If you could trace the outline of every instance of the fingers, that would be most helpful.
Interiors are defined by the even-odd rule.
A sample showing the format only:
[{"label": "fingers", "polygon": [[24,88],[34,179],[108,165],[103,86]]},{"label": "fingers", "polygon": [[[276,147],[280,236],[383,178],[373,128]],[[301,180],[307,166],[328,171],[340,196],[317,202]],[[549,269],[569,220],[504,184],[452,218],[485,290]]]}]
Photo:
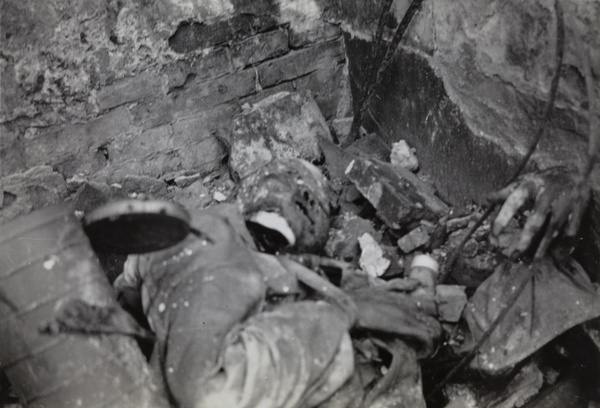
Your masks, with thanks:
[{"label": "fingers", "polygon": [[544,256],[549,246],[560,233],[567,221],[570,211],[571,205],[568,200],[563,199],[556,202],[553,207],[551,219],[543,237],[539,244],[533,259],[539,259]]},{"label": "fingers", "polygon": [[514,191],[519,184],[515,182],[510,184],[504,188],[498,191],[487,194],[486,198],[489,203],[493,204],[497,204],[506,200],[510,195]]},{"label": "fingers", "polygon": [[568,223],[565,232],[566,237],[571,238],[576,236],[579,230],[582,218],[589,202],[590,194],[589,190],[585,189],[582,193],[581,191],[574,200],[573,205],[574,207],[568,219]]},{"label": "fingers", "polygon": [[530,246],[532,241],[542,228],[547,218],[550,207],[550,201],[544,198],[536,207],[534,211],[529,216],[524,226],[517,244],[516,244],[511,252],[524,253]]},{"label": "fingers", "polygon": [[492,234],[499,235],[525,203],[531,196],[532,190],[530,183],[525,183],[517,188],[509,195],[496,218],[494,221],[492,229]]}]

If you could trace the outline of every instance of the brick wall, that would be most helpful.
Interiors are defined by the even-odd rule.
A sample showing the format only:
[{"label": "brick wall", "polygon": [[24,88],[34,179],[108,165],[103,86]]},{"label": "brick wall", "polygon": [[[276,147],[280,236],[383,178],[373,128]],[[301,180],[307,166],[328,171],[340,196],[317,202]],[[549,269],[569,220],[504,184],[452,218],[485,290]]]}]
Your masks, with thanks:
[{"label": "brick wall", "polygon": [[[66,54],[62,65],[53,65],[63,40],[54,35],[51,40],[36,37],[21,26],[40,16],[31,9],[20,10],[22,21],[3,21],[2,38],[21,36],[23,45],[28,39],[32,47],[19,49],[19,42],[9,44],[7,53],[2,56],[2,115],[0,151],[4,195],[12,198],[4,203],[2,219],[20,212],[6,208],[16,202],[14,196],[28,194],[22,183],[17,183],[30,168],[47,165],[66,180],[78,177],[107,184],[120,183],[132,174],[163,181],[176,175],[198,173],[201,177],[219,169],[226,151],[218,138],[228,132],[232,117],[238,113],[243,105],[283,90],[310,90],[326,118],[348,114],[344,45],[339,26],[312,17],[300,16],[302,22],[282,19],[281,12],[272,2],[239,1],[232,10],[214,12],[213,16],[200,21],[205,14],[192,14],[187,19],[154,3],[153,9],[143,11],[130,22],[126,8],[140,7],[134,0],[118,6],[115,29],[102,32],[82,29],[86,15],[71,17],[49,9],[49,23],[61,24],[76,17],[79,25],[67,24],[65,29],[91,45],[78,53]],[[98,26],[110,23],[111,10],[95,9]],[[162,12],[163,22],[149,35],[146,30],[150,19]],[[80,78],[76,61],[89,72],[78,92],[71,96]],[[19,65],[19,58],[39,65],[38,74]],[[52,76],[63,78],[52,95],[50,80]],[[55,0],[49,3],[57,8],[66,1]],[[52,195],[59,201],[68,189]],[[42,181],[33,179],[32,184],[45,188]],[[20,3],[11,0],[8,4],[18,8]],[[151,53],[143,47],[153,47]]]}]

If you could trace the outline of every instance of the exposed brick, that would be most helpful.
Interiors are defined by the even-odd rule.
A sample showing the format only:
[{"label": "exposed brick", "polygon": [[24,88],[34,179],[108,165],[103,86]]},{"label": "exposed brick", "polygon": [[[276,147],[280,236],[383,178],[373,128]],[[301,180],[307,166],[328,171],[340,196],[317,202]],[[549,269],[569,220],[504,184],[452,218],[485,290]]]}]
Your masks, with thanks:
[{"label": "exposed brick", "polygon": [[281,57],[260,64],[257,68],[259,73],[260,83],[263,87],[267,87],[276,85],[282,82],[291,80],[321,69],[329,69],[345,59],[342,39],[321,44],[289,53]]},{"label": "exposed brick", "polygon": [[167,79],[167,86],[169,90],[177,87],[181,87],[193,77],[196,80],[200,80],[223,75],[232,72],[228,51],[226,47],[219,47],[204,52],[192,60],[179,60],[165,67],[164,73]]},{"label": "exposed brick", "polygon": [[110,154],[110,177],[119,179],[128,174],[143,174],[155,177],[158,177],[165,173],[181,167],[181,161],[174,152],[172,127],[169,124],[149,129],[138,134],[128,135],[112,141],[108,146]]},{"label": "exposed brick", "polygon": [[299,89],[293,85],[295,84],[291,82],[286,82],[275,86],[267,88],[260,91],[254,94],[239,99],[240,105],[244,105],[247,103],[251,105],[271,95],[281,92],[295,92]]},{"label": "exposed brick", "polygon": [[163,98],[149,99],[141,102],[132,108],[130,110],[133,117],[133,122],[135,126],[145,130],[170,123],[174,117],[174,105],[172,100],[169,96]]},{"label": "exposed brick", "polygon": [[252,65],[264,60],[284,54],[289,51],[288,45],[289,39],[287,30],[281,29],[257,35],[231,45],[231,54],[234,69],[239,69],[247,66]]},{"label": "exposed brick", "polygon": [[453,285],[436,285],[436,304],[437,302],[439,316],[441,320],[454,323],[458,322],[467,303],[467,297],[465,293],[465,286]]},{"label": "exposed brick", "polygon": [[249,69],[227,75],[216,79],[200,82],[193,82],[177,93],[173,93],[176,116],[183,117],[188,116],[193,113],[209,109],[218,105],[252,94],[256,92],[256,75],[253,69]]},{"label": "exposed brick", "polygon": [[323,22],[314,29],[306,31],[302,31],[290,30],[290,46],[293,48],[299,48],[313,43],[320,42],[329,41],[339,37],[343,34],[340,25],[326,22]]},{"label": "exposed brick", "polygon": [[424,227],[420,226],[412,230],[397,241],[397,245],[403,252],[403,253],[407,254],[430,243],[430,236],[428,231]]},{"label": "exposed brick", "polygon": [[98,161],[98,149],[105,145],[110,141],[130,131],[131,127],[131,117],[126,107],[120,107],[83,125],[72,125],[58,126],[42,129],[30,129],[24,140],[27,167],[43,164],[51,165],[68,178],[78,172],[88,172],[95,171],[104,164],[101,156]]},{"label": "exposed brick", "polygon": [[19,127],[17,127],[10,125],[0,125],[0,176],[4,177],[17,172],[24,171],[26,168],[26,157],[25,146],[22,135],[24,134],[24,130]]},{"label": "exposed brick", "polygon": [[253,33],[266,31],[276,26],[277,22],[273,16],[266,14],[257,15],[249,14],[238,14],[228,19],[215,22],[211,24],[207,24],[195,22],[187,22],[180,24],[176,32],[169,39],[169,45],[175,52],[182,53],[187,53],[195,50],[225,43],[235,39],[242,38]]},{"label": "exposed brick", "polygon": [[207,174],[219,168],[225,153],[224,146],[216,139],[215,134],[219,132],[219,128],[223,126],[229,126],[229,120],[232,116],[234,107],[223,105],[209,111],[202,112],[194,116],[179,120],[173,124],[173,150],[181,161],[181,168],[185,170],[192,170],[203,175]]},{"label": "exposed brick", "polygon": [[104,87],[97,92],[97,101],[98,105],[102,111],[127,103],[137,101],[155,95],[159,95],[162,89],[162,84],[161,77],[155,74],[147,73],[143,73],[136,76],[120,79]]},{"label": "exposed brick", "polygon": [[445,203],[436,197],[433,190],[409,171],[401,167],[395,168],[390,164],[376,160],[355,159],[349,167],[346,174],[376,210],[378,217],[384,221],[389,228],[399,229],[417,221],[424,219],[434,221],[447,214],[449,210]]},{"label": "exposed brick", "polygon": [[313,96],[324,116],[328,120],[336,115],[341,96],[342,96],[344,76],[343,77],[344,64],[339,60],[333,59],[324,65],[323,69],[318,69],[311,73],[296,80],[296,85],[298,89],[310,89]]}]

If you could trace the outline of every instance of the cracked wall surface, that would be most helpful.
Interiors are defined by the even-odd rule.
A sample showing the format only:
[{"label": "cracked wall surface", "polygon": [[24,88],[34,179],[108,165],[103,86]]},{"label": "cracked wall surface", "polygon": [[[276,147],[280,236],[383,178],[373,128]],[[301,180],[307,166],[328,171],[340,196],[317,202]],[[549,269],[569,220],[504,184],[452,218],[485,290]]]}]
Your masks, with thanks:
[{"label": "cracked wall surface", "polygon": [[[425,168],[431,172],[442,194],[453,202],[465,202],[474,198],[480,200],[485,193],[500,186],[510,175],[515,162],[524,154],[533,137],[535,126],[547,99],[554,68],[556,44],[556,18],[553,0],[519,1],[486,0],[482,1],[462,0],[452,2],[425,0],[408,29],[370,109],[371,127],[389,140],[406,139],[419,153]],[[578,165],[586,149],[588,134],[587,96],[585,91],[580,46],[590,54],[596,93],[600,95],[600,6],[596,1],[560,0],[564,11],[565,35],[565,51],[554,114],[534,159],[540,167],[561,164]],[[351,76],[355,94],[364,92],[361,74],[368,65],[376,24],[383,5],[381,1],[363,5],[352,1],[342,2],[337,17],[346,33]],[[390,39],[410,1],[403,0],[392,3],[392,16],[387,23],[384,38]]]},{"label": "cracked wall surface", "polygon": [[0,219],[10,218],[43,204],[43,197],[57,201],[72,193],[69,189],[57,190],[49,184],[49,192],[20,209],[14,207],[17,196],[28,196],[20,182],[31,168],[49,166],[33,173],[36,178],[25,184],[38,185],[48,169],[63,177],[65,185],[80,186],[74,179],[119,185],[130,176],[146,177],[149,183],[169,181],[183,174],[206,175],[220,168],[226,151],[218,139],[229,130],[232,117],[239,113],[243,105],[283,90],[310,90],[326,118],[348,115],[349,106],[346,82],[344,46],[340,26],[323,20],[321,7],[312,0],[295,1],[293,7],[285,1],[271,0],[152,1],[132,0],[99,2],[89,1],[53,0],[45,2],[8,0],[2,2],[0,34],[2,39],[1,67],[0,158],[4,202]]}]

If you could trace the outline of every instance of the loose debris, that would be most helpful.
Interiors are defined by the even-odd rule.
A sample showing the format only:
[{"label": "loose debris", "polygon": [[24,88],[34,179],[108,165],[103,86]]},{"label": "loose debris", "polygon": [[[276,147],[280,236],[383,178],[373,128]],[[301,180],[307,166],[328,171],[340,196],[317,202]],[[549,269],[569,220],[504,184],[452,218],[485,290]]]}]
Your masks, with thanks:
[{"label": "loose debris", "polygon": [[226,144],[230,146],[229,151],[229,169],[241,179],[276,158],[300,158],[310,161],[318,160],[322,155],[318,142],[321,137],[332,141],[331,134],[323,116],[309,92],[301,93],[279,92],[256,103],[234,121],[233,132]]},{"label": "loose debris", "polygon": [[408,170],[401,168],[395,168],[389,164],[376,160],[356,159],[351,163],[346,171],[348,177],[376,210],[378,215],[386,224],[390,228],[396,230],[422,220],[436,221],[449,212],[448,206],[435,196],[433,191]]},{"label": "loose debris", "polygon": [[375,239],[369,233],[365,233],[358,238],[358,242],[360,246],[361,254],[359,261],[360,268],[371,276],[374,277],[379,277],[384,274],[390,265],[390,260],[384,258],[384,252]]},{"label": "loose debris", "polygon": [[[144,316],[157,343],[152,360],[176,406],[303,407],[482,407],[511,408],[571,396],[581,388],[581,374],[572,375],[568,365],[555,363],[556,341],[579,327],[595,356],[600,358],[599,334],[600,298],[597,287],[572,257],[549,254],[535,261],[509,259],[515,241],[526,224],[526,215],[506,217],[501,233],[480,215],[484,212],[477,206],[452,210],[436,196],[435,190],[410,171],[418,169],[417,152],[400,142],[391,149],[373,132],[345,149],[335,144],[308,95],[285,93],[260,102],[236,120],[236,132],[230,139],[229,174],[221,172],[201,180],[197,174],[168,174],[169,192],[190,204],[192,232],[180,244],[156,253],[130,256],[114,286],[121,293],[138,292],[139,313]],[[45,328],[50,335],[59,331],[126,333],[149,339],[148,333],[129,319],[84,305],[76,310],[106,316],[101,325],[78,323],[69,308]],[[67,184],[77,191],[75,203],[86,211],[113,196],[112,189],[126,196],[147,180],[130,178],[128,185],[117,189],[74,178]],[[347,139],[347,119],[333,132],[338,142]],[[301,129],[308,140],[277,132],[283,129]],[[445,284],[439,281],[449,263],[454,267]],[[576,360],[568,349],[561,360]],[[482,374],[502,387],[482,381]]]},{"label": "loose debris", "polygon": [[393,143],[390,157],[390,161],[392,165],[402,167],[414,172],[418,169],[419,165],[418,160],[415,154],[415,149],[409,147],[405,140],[400,140],[400,141]]}]

